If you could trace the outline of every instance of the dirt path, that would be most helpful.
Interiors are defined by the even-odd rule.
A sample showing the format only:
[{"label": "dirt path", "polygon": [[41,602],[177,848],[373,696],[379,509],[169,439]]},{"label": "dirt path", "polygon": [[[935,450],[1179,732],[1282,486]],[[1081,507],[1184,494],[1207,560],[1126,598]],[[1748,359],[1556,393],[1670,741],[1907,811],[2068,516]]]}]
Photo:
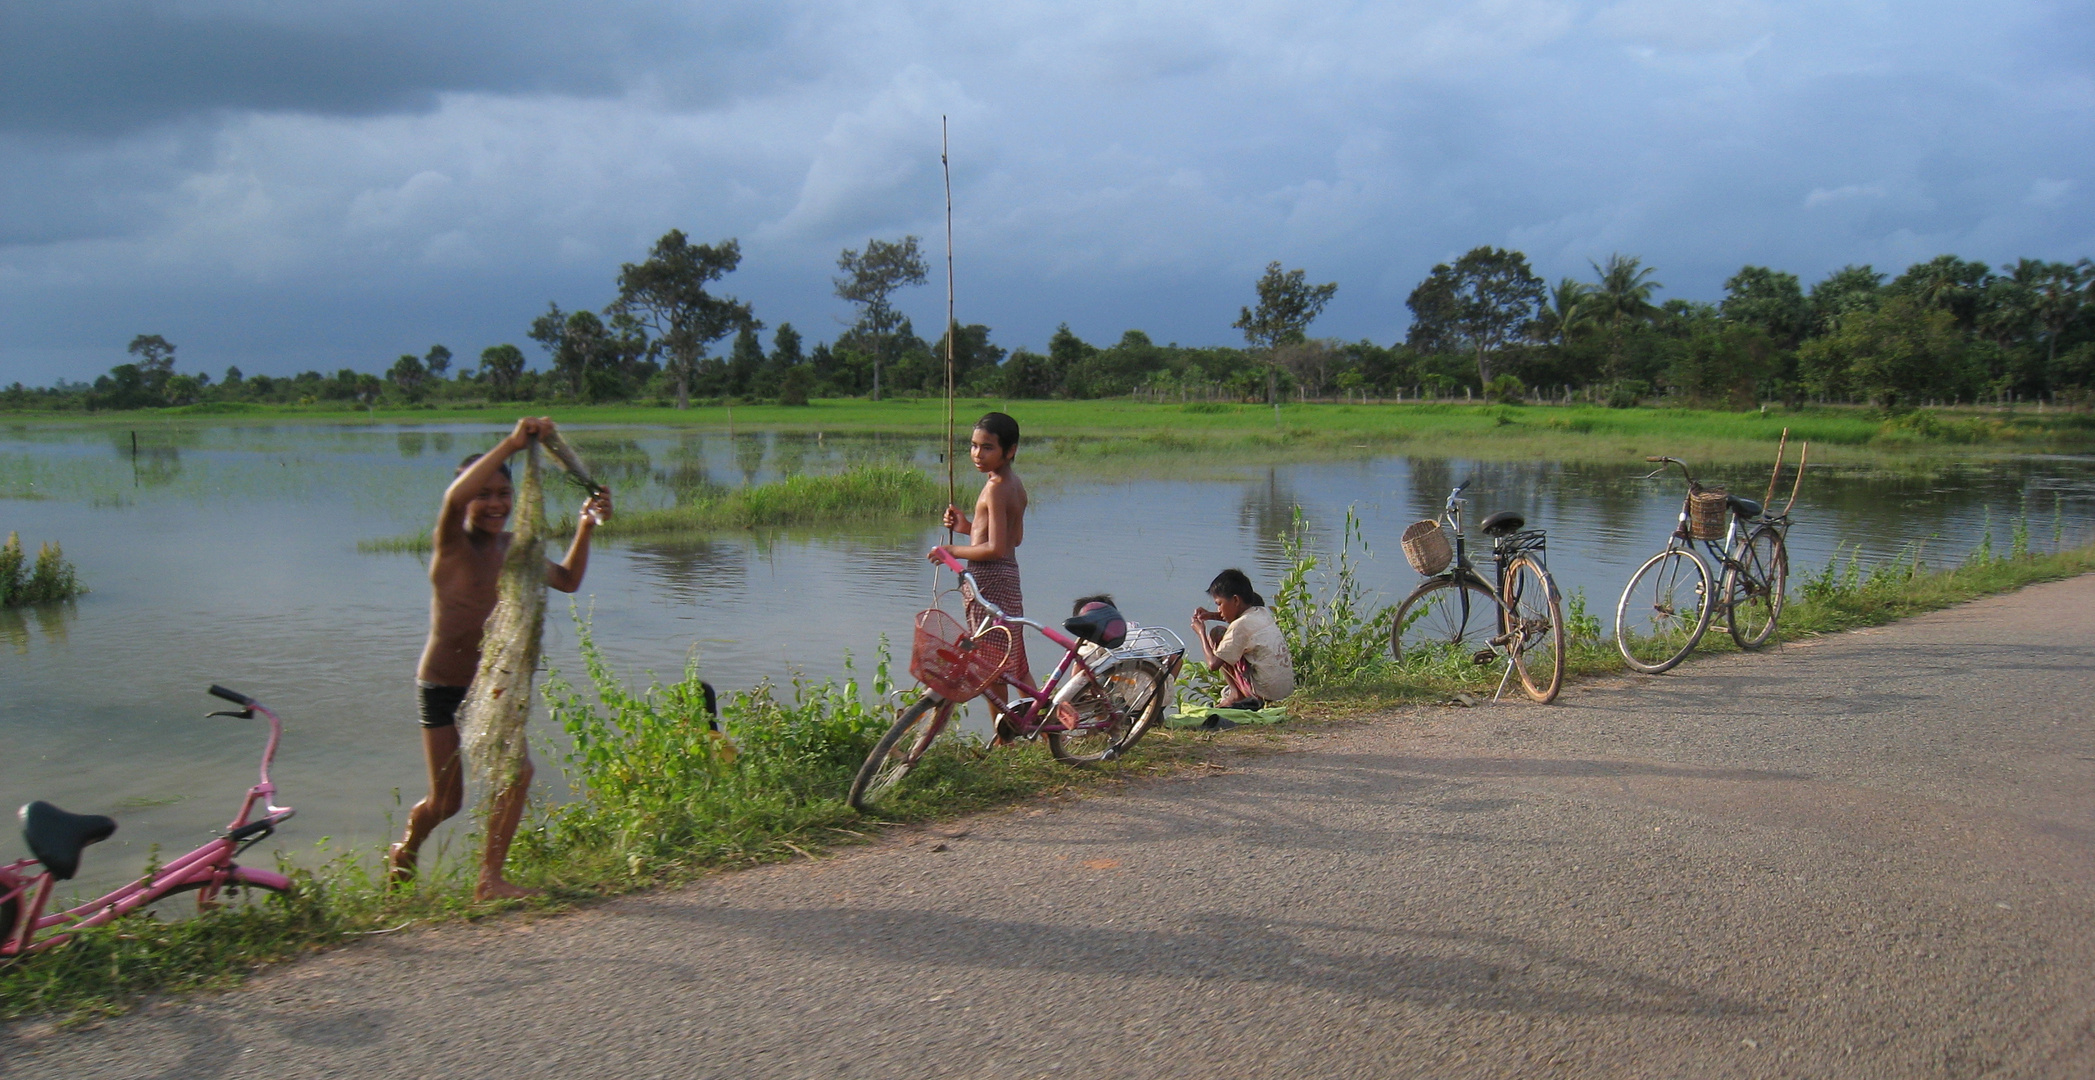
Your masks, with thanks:
[{"label": "dirt path", "polygon": [[1298,752],[1244,758],[1233,771],[1151,784],[1121,796],[1004,813],[833,859],[768,868],[565,917],[398,935],[272,972],[234,993],[157,1006],[85,1033],[20,1026],[0,1036],[0,1074],[23,1077],[588,1076],[1414,1076],[2095,1077],[2095,691],[2095,575],[1865,632],[1692,665],[1678,676],[1584,684],[1558,705],[1429,710],[1295,742]]}]

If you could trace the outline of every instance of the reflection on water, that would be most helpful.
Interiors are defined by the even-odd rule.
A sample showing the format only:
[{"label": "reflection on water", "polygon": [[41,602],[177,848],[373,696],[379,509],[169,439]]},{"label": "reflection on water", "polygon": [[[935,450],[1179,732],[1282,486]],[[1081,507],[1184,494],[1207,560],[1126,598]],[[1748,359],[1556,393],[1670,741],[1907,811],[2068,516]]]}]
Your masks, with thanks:
[{"label": "reflection on water", "polygon": [[[74,604],[0,615],[0,746],[22,766],[0,778],[0,808],[41,796],[75,811],[115,813],[123,830],[90,859],[83,888],[135,872],[149,843],[184,850],[251,778],[257,733],[214,719],[200,690],[213,680],[252,691],[281,708],[289,726],[277,780],[300,815],[281,837],[289,851],[320,838],[374,845],[390,830],[397,788],[411,801],[423,775],[411,678],[427,620],[427,573],[415,557],[356,554],[355,541],[425,528],[460,456],[495,444],[506,426],[349,424],[142,431],[135,459],[129,435],[13,427],[0,434],[0,463],[25,479],[7,488],[44,497],[3,502],[12,529],[61,541],[93,591]],[[1663,544],[1683,494],[1677,474],[1644,481],[1649,466],[1386,458],[1251,469],[1241,479],[1081,481],[1027,469],[1035,499],[1021,558],[1028,610],[1052,619],[1080,594],[1112,592],[1132,618],[1181,631],[1217,570],[1241,565],[1270,596],[1283,565],[1278,537],[1300,505],[1310,532],[1328,546],[1352,506],[1373,556],[1361,564],[1362,580],[1391,603],[1417,584],[1396,543],[1408,522],[1435,515],[1451,486],[1470,478],[1471,523],[1505,508],[1550,531],[1550,566],[1567,592],[1584,589],[1596,614],[1610,610],[1631,569]],[[945,534],[928,521],[921,527],[723,534],[685,543],[599,547],[578,602],[611,664],[637,682],[650,671],[673,677],[693,657],[722,689],[837,671],[847,651],[866,672],[883,637],[905,652],[911,619],[951,577],[934,577],[922,555]],[[2025,503],[2034,541],[2087,539],[2095,506],[2095,462],[2082,458],[2026,458],[1901,469],[1815,468],[1798,503],[1793,583],[1847,546],[1879,559],[1926,538],[1930,562],[1961,559],[1990,523],[2001,551]],[[625,428],[571,432],[583,457],[631,509],[801,472],[831,471],[861,462],[913,462],[936,470],[937,438]],[[554,596],[544,653],[550,666],[577,675],[574,625]],[[1759,498],[1767,474],[1743,467],[1706,478]],[[571,513],[579,494],[555,484],[548,512]],[[539,725],[543,756],[557,759],[557,734]],[[1033,642],[1037,669],[1053,655]]]},{"label": "reflection on water", "polygon": [[29,656],[32,640],[37,637],[57,645],[66,644],[68,622],[77,613],[77,601],[68,600],[57,602],[0,609],[0,641],[18,656]]}]

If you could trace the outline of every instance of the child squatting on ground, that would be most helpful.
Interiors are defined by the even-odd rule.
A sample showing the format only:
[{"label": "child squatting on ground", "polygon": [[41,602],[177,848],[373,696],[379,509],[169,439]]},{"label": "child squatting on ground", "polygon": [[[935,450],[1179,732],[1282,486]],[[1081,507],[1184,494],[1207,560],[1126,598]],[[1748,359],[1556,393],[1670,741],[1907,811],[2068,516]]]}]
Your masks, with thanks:
[{"label": "child squatting on ground", "polygon": [[[1257,710],[1292,693],[1296,685],[1292,661],[1285,638],[1265,602],[1241,570],[1231,568],[1220,572],[1207,588],[1216,609],[1196,608],[1191,621],[1210,669],[1222,672],[1229,688],[1218,704],[1220,708]],[[1217,719],[1216,726],[1234,726],[1231,722]]]},{"label": "child squatting on ground", "polygon": [[[969,535],[973,543],[943,548],[949,556],[966,561],[985,598],[1013,616],[1023,616],[1024,610],[1016,548],[1022,543],[1027,494],[1012,465],[1021,435],[1016,420],[1000,411],[983,415],[971,431],[969,452],[972,465],[987,477],[971,518],[961,514],[956,506],[947,506],[942,519],[946,528]],[[1017,650],[1008,675],[1031,684],[1030,669],[1023,648]],[[966,600],[965,613],[970,633],[988,614],[972,595]],[[936,548],[926,557],[936,563],[941,548]],[[1001,695],[1004,688],[1000,682],[990,693]]]},{"label": "child squatting on ground", "polygon": [[[429,570],[433,590],[430,630],[418,669],[420,720],[430,782],[430,793],[410,809],[405,837],[388,854],[389,877],[398,883],[414,876],[420,846],[437,826],[460,811],[464,795],[457,714],[480,664],[483,627],[496,604],[499,577],[513,534],[505,530],[514,496],[507,459],[528,447],[532,439],[555,432],[551,419],[526,417],[490,452],[466,458],[443,497]],[[533,769],[526,756],[513,783],[497,795],[487,828],[486,844],[476,896],[482,900],[531,894],[502,878],[503,863],[522,814]],[[574,593],[583,581],[593,529],[612,513],[607,489],[585,501],[570,548],[560,563],[547,562],[545,583],[555,590]]]}]

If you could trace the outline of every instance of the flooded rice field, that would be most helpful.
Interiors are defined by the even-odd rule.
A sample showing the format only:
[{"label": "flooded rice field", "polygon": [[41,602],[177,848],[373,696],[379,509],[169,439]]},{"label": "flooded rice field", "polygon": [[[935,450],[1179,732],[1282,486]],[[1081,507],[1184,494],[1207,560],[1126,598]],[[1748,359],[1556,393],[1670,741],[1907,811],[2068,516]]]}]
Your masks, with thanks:
[{"label": "flooded rice field", "polygon": [[[295,856],[319,843],[377,845],[424,783],[412,680],[429,608],[422,556],[359,552],[358,541],[426,530],[458,458],[495,442],[495,426],[209,426],[172,433],[53,427],[0,427],[0,531],[62,544],[92,592],[71,605],[0,614],[0,807],[42,797],[70,810],[115,815],[121,831],[89,854],[79,885],[108,885],[137,871],[149,849],[186,851],[231,816],[260,751],[258,726],[204,716],[212,681],[255,693],[287,718],[276,774],[282,801],[300,810],[277,840]],[[1388,458],[1242,469],[1235,475],[1172,480],[1163,464],[1118,480],[1037,469],[1018,459],[1034,500],[1020,557],[1030,614],[1059,617],[1076,595],[1111,591],[1131,618],[1181,631],[1216,570],[1241,565],[1269,594],[1281,570],[1280,534],[1299,505],[1314,535],[1333,542],[1351,506],[1370,550],[1363,577],[1393,603],[1417,583],[1396,542],[1406,523],[1435,513],[1450,486],[1470,478],[1471,520],[1509,508],[1550,531],[1549,564],[1567,594],[1582,589],[1605,621],[1629,572],[1663,543],[1683,495],[1678,477],[1641,479],[1651,466]],[[817,531],[743,532],[664,543],[600,543],[576,602],[609,660],[632,680],[676,677],[691,658],[722,689],[840,672],[847,651],[866,672],[883,635],[906,652],[908,628],[934,584],[924,553],[942,529],[843,526]],[[2084,541],[2095,528],[2095,458],[2022,457],[1815,470],[1805,483],[1791,537],[1793,591],[1841,547],[1881,560],[1915,544],[1936,565],[1960,560],[1988,530],[2001,551],[2024,518],[2034,548]],[[681,493],[839,469],[858,461],[913,461],[936,469],[936,439],[668,429],[572,429],[573,442],[627,509],[672,503]],[[576,626],[562,595],[552,594],[545,651],[549,666],[577,675]],[[1756,498],[1767,481],[1765,468],[1712,469],[1710,478]],[[556,769],[540,769],[543,790],[563,788]]]}]

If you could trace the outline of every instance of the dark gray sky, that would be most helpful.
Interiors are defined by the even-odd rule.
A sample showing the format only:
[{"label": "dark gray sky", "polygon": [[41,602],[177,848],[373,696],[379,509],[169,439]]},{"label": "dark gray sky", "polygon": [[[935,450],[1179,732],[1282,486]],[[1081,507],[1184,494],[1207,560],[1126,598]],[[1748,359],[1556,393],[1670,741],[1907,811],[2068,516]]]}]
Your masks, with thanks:
[{"label": "dark gray sky", "polygon": [[[118,361],[134,333],[175,340],[183,370],[376,369],[438,341],[466,356],[522,333],[546,303],[595,308],[610,300],[615,272],[671,227],[703,240],[739,237],[746,259],[727,287],[766,319],[827,339],[848,312],[828,291],[838,249],[912,232],[941,245],[938,118],[951,116],[961,319],[990,324],[1001,344],[1041,346],[1059,321],[1102,343],[1135,326],[1159,340],[1220,344],[1264,263],[1275,258],[1342,287],[1315,333],[1392,342],[1408,322],[1402,300],[1432,265],[1481,243],[1518,247],[1552,280],[1617,251],[1643,256],[1671,296],[1717,299],[1723,279],[1749,261],[1815,278],[1850,261],[1895,271],[1945,251],[1988,261],[2095,254],[2095,6],[2067,3],[1445,0],[1309,5],[1297,2],[711,3],[515,0],[496,3],[0,2],[0,382],[90,378]],[[903,300],[921,328],[939,325],[943,276]]]}]

